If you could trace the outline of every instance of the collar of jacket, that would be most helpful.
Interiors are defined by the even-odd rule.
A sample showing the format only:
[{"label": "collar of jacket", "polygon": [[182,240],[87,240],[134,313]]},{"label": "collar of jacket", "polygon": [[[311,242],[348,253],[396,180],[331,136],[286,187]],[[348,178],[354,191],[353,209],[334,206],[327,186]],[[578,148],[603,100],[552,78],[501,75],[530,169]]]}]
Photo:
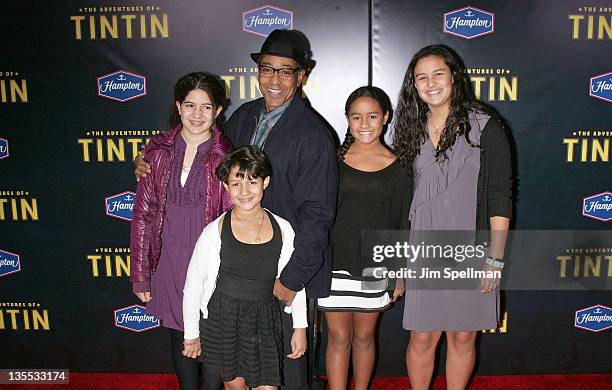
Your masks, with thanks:
[{"label": "collar of jacket", "polygon": [[[151,138],[147,146],[146,151],[148,152],[159,149],[165,149],[172,148],[175,142],[175,138],[178,132],[180,132],[182,128],[182,124],[179,124],[174,127],[167,130],[158,137]],[[211,128],[213,143],[211,146],[211,151],[218,153],[225,154],[225,150],[232,145],[222,134],[220,129],[216,123]]]},{"label": "collar of jacket", "polygon": [[[291,129],[294,127],[290,125],[295,121],[296,121],[302,118],[301,114],[306,107],[307,103],[301,95],[301,89],[298,89],[291,102],[273,127],[272,130],[279,128],[283,128],[283,132],[286,129]],[[256,120],[261,112],[261,110],[265,109],[265,100],[261,97],[261,104],[257,106],[253,112]],[[272,135],[272,132],[269,134]]]}]

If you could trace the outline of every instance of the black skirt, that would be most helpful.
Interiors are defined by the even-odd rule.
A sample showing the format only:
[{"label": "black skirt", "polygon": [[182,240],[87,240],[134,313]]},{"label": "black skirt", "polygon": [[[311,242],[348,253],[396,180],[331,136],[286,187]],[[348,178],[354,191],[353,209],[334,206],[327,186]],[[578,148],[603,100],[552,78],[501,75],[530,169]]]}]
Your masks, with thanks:
[{"label": "black skirt", "polygon": [[206,369],[210,372],[221,372],[225,382],[229,381],[242,376],[249,387],[256,387],[264,385],[275,386],[282,386],[282,372],[283,340],[280,305],[272,295],[269,299],[262,300],[240,299],[215,290],[208,305],[208,319],[201,319],[200,328],[203,361]]}]

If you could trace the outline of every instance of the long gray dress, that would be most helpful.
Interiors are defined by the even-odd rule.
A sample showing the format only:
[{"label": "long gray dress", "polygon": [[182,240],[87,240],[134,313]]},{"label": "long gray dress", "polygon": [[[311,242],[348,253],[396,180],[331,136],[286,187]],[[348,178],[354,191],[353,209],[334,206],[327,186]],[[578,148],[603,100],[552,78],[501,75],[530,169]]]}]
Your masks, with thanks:
[{"label": "long gray dress", "polygon": [[[469,145],[463,136],[459,136],[453,147],[447,151],[448,160],[436,162],[434,146],[429,138],[422,146],[421,151],[414,163],[414,194],[410,212],[411,230],[475,230],[476,220],[477,186],[480,167],[480,149]],[[471,331],[496,328],[498,315],[498,297],[496,292],[484,294],[477,290],[412,290],[408,287],[405,296],[405,305],[403,323],[404,329],[424,332],[437,331]],[[469,135],[472,144],[479,145],[481,132],[489,118],[483,114],[472,114],[470,118],[471,130]]]}]

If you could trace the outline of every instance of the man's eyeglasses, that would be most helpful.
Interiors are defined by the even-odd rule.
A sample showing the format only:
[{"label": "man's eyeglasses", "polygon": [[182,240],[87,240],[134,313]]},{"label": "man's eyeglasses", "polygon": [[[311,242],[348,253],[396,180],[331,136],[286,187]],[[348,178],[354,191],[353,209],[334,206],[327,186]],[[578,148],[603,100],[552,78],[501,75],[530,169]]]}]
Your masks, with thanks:
[{"label": "man's eyeglasses", "polygon": [[263,65],[258,65],[258,72],[261,77],[272,77],[274,73],[278,73],[280,78],[285,79],[291,79],[295,73],[301,69],[299,67],[293,68],[283,67],[285,68],[274,68],[269,66]]}]

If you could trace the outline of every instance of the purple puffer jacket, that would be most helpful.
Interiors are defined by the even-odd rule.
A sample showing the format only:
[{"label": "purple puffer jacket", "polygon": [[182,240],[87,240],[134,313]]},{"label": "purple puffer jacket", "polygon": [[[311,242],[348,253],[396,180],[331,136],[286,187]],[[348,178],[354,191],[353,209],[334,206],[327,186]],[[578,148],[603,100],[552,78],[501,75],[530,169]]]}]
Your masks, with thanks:
[{"label": "purple puffer jacket", "polygon": [[[140,179],[137,188],[136,202],[133,208],[130,245],[131,246],[130,277],[131,282],[149,282],[157,267],[160,258],[161,248],[161,238],[167,195],[167,189],[174,153],[175,138],[183,125],[179,125],[151,138],[145,149],[145,159],[151,166],[152,173]],[[212,129],[212,145],[204,160],[205,165],[204,174],[206,178],[205,225],[210,223],[225,211],[233,206],[229,195],[215,174],[216,168],[225,156],[231,149],[231,144],[216,125]]]}]

